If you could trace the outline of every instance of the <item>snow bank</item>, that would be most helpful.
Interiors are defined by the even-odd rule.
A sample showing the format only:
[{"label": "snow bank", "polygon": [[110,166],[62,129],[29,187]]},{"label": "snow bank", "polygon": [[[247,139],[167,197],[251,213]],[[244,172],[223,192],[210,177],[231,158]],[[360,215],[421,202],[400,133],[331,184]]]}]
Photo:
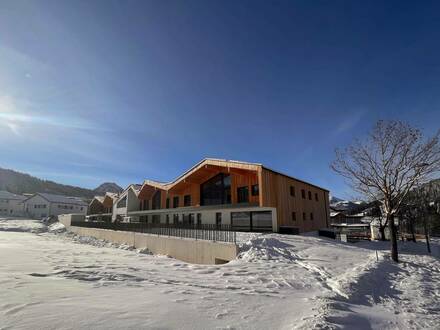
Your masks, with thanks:
[{"label": "snow bank", "polygon": [[15,219],[7,218],[0,218],[0,231],[24,232],[37,233],[47,232],[47,226],[41,222],[37,220],[25,219],[21,219],[13,218]]}]

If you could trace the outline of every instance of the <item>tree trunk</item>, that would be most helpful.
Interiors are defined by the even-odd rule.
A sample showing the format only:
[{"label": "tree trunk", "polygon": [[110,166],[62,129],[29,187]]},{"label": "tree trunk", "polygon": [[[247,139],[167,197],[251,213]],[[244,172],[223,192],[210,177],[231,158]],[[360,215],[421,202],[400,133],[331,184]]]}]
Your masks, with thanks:
[{"label": "tree trunk", "polygon": [[411,219],[410,222],[410,230],[412,238],[412,241],[415,242],[416,242],[416,239],[414,227],[414,219]]},{"label": "tree trunk", "polygon": [[429,238],[429,234],[427,226],[426,216],[423,216],[424,224],[425,237],[427,246],[428,253],[431,254],[431,251]]},{"label": "tree trunk", "polygon": [[397,238],[397,232],[396,227],[394,223],[394,215],[392,214],[387,214],[387,218],[389,227],[390,228],[391,250],[391,257],[393,261],[398,262],[398,257]]}]

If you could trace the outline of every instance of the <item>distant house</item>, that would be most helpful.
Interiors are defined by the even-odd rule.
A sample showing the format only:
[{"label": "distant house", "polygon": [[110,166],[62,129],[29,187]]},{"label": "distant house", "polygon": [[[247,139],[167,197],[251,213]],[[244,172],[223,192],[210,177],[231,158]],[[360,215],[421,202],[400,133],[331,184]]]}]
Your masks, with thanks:
[{"label": "distant house", "polygon": [[123,221],[127,217],[129,212],[138,211],[140,210],[140,203],[138,197],[140,191],[143,185],[137,184],[131,184],[120,194],[113,204],[112,221]]},{"label": "distant house", "polygon": [[94,221],[111,221],[112,215],[113,206],[114,202],[118,199],[118,194],[106,192],[105,196],[95,196],[90,203],[88,208],[87,219]]},{"label": "distant house", "polygon": [[73,197],[57,195],[45,193],[36,193],[31,196],[24,201],[25,211],[28,216],[39,219],[44,217],[51,216],[56,216],[62,214],[87,214],[88,204],[81,199],[77,197]]},{"label": "distant house", "polygon": [[22,216],[24,212],[24,206],[23,202],[26,198],[25,196],[19,195],[14,194],[7,191],[0,191],[0,215],[5,216]]}]

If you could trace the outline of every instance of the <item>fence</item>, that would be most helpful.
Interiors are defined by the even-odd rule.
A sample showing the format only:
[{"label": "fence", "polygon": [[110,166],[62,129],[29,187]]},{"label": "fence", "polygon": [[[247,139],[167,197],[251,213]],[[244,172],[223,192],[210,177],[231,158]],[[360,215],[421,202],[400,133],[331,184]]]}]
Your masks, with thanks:
[{"label": "fence", "polygon": [[99,222],[71,221],[71,226],[112,230],[136,232],[140,233],[153,234],[160,236],[169,236],[183,238],[189,238],[199,240],[206,240],[232,243],[236,243],[236,232],[232,230],[231,226],[227,225],[204,224],[198,225],[180,224],[182,225],[170,224],[133,223],[121,223]]}]

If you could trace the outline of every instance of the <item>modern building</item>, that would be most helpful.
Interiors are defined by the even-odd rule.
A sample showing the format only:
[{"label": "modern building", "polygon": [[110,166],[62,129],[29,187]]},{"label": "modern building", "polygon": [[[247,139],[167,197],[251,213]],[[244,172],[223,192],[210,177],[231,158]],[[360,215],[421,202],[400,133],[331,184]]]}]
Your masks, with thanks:
[{"label": "modern building", "polygon": [[131,184],[122,192],[119,195],[114,202],[112,208],[112,221],[131,221],[129,213],[139,210],[140,204],[138,199],[138,195],[142,186],[143,185],[137,184]]},{"label": "modern building", "polygon": [[98,221],[111,221],[112,217],[113,207],[114,202],[118,199],[118,194],[106,192],[105,196],[95,196],[89,204],[87,215],[87,220]]},{"label": "modern building", "polygon": [[38,219],[43,218],[49,216],[56,216],[62,214],[68,214],[70,213],[87,215],[88,204],[81,199],[76,197],[71,197],[51,194],[45,193],[37,193],[24,200],[25,209],[25,213],[30,217]]},{"label": "modern building", "polygon": [[0,191],[0,216],[22,216],[24,213],[24,206],[23,202],[26,198],[25,196],[19,195],[14,194],[7,191]]},{"label": "modern building", "polygon": [[[167,223],[231,225],[232,229],[251,231],[279,231],[306,232],[329,226],[329,194],[328,190],[265,167],[261,164],[217,159],[204,159],[173,181],[168,183],[146,180],[142,186],[131,185],[122,193],[113,209],[113,219],[127,217],[132,221],[138,221],[150,223]],[[137,205],[134,204],[137,197]]]}]

